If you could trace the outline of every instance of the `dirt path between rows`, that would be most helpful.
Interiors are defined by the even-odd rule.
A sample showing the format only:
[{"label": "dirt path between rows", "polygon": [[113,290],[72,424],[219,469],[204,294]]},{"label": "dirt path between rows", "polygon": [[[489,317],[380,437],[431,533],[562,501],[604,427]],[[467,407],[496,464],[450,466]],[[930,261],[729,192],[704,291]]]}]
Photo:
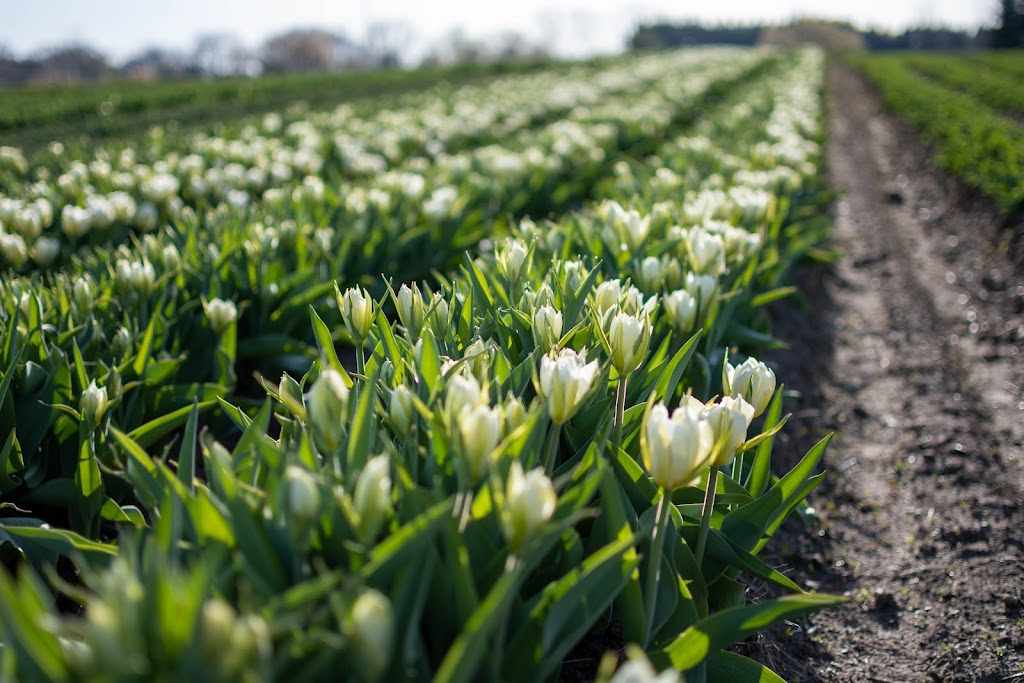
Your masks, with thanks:
[{"label": "dirt path between rows", "polygon": [[1006,222],[931,165],[926,151],[904,125],[881,110],[877,97],[860,77],[840,66],[831,71],[828,171],[836,193],[834,244],[845,256],[832,267],[804,274],[809,313],[781,320],[779,334],[795,348],[774,358],[786,383],[800,391],[783,456],[804,449],[825,431],[839,432],[827,458],[827,483],[810,498],[823,524],[813,535],[794,524],[775,546],[776,560],[808,588],[851,596],[850,604],[777,630],[753,646],[754,653],[790,681],[1024,681],[1024,269],[1007,258]]}]

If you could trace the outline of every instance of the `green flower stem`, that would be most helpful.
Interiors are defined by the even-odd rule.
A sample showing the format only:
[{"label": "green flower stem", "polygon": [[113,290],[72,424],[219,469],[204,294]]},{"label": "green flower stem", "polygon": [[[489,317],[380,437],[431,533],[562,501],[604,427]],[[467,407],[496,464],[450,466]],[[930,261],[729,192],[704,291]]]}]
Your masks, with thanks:
[{"label": "green flower stem", "polygon": [[615,426],[614,437],[614,443],[617,448],[621,448],[623,439],[623,427],[626,397],[627,377],[624,375],[619,378],[616,393],[614,415],[614,422]]},{"label": "green flower stem", "polygon": [[474,498],[474,495],[472,491],[467,491],[462,494],[461,507],[459,514],[459,526],[458,528],[460,533],[464,532],[469,520],[471,516],[471,510]]},{"label": "green flower stem", "polygon": [[419,460],[418,445],[419,443],[417,427],[414,425],[409,438],[402,441],[401,450],[412,480],[419,485]]},{"label": "green flower stem", "polygon": [[356,370],[356,376],[353,380],[353,392],[355,405],[359,405],[360,389],[361,382],[360,379],[365,377],[365,362],[363,345],[364,341],[358,340],[355,346]]},{"label": "green flower stem", "polygon": [[[501,669],[503,664],[502,655],[505,650],[505,641],[507,637],[508,627],[508,623],[512,606],[511,601],[505,611],[505,613],[499,624],[496,636],[492,660],[492,680],[500,680]],[[512,552],[507,559],[504,569],[506,573],[511,574],[517,571],[520,562],[518,553]]]},{"label": "green flower stem", "polygon": [[363,346],[361,340],[357,345],[355,350],[357,375],[361,377],[365,376],[365,362]]},{"label": "green flower stem", "polygon": [[702,566],[703,558],[710,526],[716,492],[718,468],[713,466],[709,472],[707,488],[704,501],[702,518],[697,541],[697,546],[695,554],[697,565]]},{"label": "green flower stem", "polygon": [[552,428],[547,438],[543,465],[545,470],[549,475],[553,475],[556,464],[558,449],[560,438],[561,425],[552,422]]},{"label": "green flower stem", "polygon": [[663,546],[669,515],[666,502],[669,493],[664,489],[659,488],[660,494],[652,537],[650,563],[648,567],[645,602],[646,623],[644,649],[648,647],[653,636],[654,615],[656,604],[657,587],[659,583]]}]

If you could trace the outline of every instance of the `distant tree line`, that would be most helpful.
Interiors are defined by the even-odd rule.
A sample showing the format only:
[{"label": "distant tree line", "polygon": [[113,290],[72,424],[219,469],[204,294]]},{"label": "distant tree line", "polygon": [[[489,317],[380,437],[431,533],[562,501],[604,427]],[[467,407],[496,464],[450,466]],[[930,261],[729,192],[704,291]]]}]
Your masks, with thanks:
[{"label": "distant tree line", "polygon": [[872,51],[895,50],[955,50],[997,48],[1024,48],[1024,0],[1000,0],[996,26],[970,31],[939,27],[915,27],[896,33],[874,30],[863,31],[846,22],[803,20],[784,26],[771,26],[758,24],[709,26],[692,23],[677,24],[664,22],[640,25],[628,41],[629,48],[635,50],[715,44],[749,46],[764,43],[789,42],[794,35],[817,42],[822,38],[827,45],[837,40],[842,47],[848,49],[852,46]]},{"label": "distant tree line", "polygon": [[[0,47],[0,86],[18,84],[51,84],[91,82],[117,78],[139,80],[166,80],[203,77],[252,76],[261,74],[364,69],[400,66],[414,34],[412,27],[403,21],[382,21],[369,24],[362,39],[355,40],[342,33],[316,29],[294,29],[272,36],[253,49],[227,33],[200,36],[190,51],[178,51],[155,47],[146,48],[118,65],[112,64],[105,55],[86,45],[70,45],[41,51],[22,60]],[[472,40],[460,31],[452,31],[425,53],[421,60],[428,65],[540,58],[546,56],[545,49],[514,32],[505,32],[484,40]]]}]

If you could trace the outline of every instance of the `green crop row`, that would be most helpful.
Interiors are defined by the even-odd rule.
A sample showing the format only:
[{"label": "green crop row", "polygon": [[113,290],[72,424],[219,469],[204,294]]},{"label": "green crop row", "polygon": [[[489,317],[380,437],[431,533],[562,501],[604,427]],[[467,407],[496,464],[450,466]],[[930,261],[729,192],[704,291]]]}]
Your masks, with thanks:
[{"label": "green crop row", "polygon": [[[169,230],[105,258],[102,249],[85,250],[62,272],[11,279],[0,292],[3,327],[0,420],[12,428],[0,454],[0,550],[15,551],[16,579],[0,571],[0,672],[22,681],[557,680],[580,642],[598,639],[614,650],[629,644],[630,662],[591,661],[589,677],[622,682],[664,670],[661,680],[778,681],[769,669],[726,649],[764,627],[841,601],[805,592],[756,555],[824,475],[814,474],[827,442],[822,442],[786,474],[772,472],[772,442],[785,422],[776,374],[749,354],[780,343],[769,334],[764,306],[793,293],[783,279],[795,261],[814,257],[828,226],[819,170],[823,56],[805,49],[792,54],[728,51],[665,60],[661,86],[644,95],[595,102],[550,129],[550,153],[577,171],[596,161],[611,171],[590,202],[580,184],[567,185],[580,210],[538,221],[475,217],[467,186],[436,220],[452,228],[445,236],[483,235],[459,261],[439,260],[429,285],[423,265],[443,243],[423,241],[369,292],[315,246],[325,225],[342,232],[327,195],[294,196],[286,213],[253,225],[246,208],[222,204],[208,213],[184,212]],[[367,259],[402,246],[402,228],[366,248],[375,233],[408,224],[401,201],[369,202],[345,220],[378,214],[343,242]],[[519,185],[509,150],[528,158],[546,136],[533,133],[530,144],[472,157]],[[789,593],[776,601],[749,602],[749,581],[767,581]],[[246,388],[240,378],[269,356],[279,363]],[[71,557],[82,580],[70,581],[57,558]],[[310,349],[296,331],[300,314],[307,322]],[[59,612],[55,595],[78,605]],[[498,189],[495,204],[512,201]]]},{"label": "green crop row", "polygon": [[461,83],[538,70],[549,65],[539,63],[474,65],[416,70],[382,70],[370,72],[325,73],[247,78],[192,79],[159,83],[116,82],[75,86],[30,86],[6,88],[0,106],[0,144],[12,144],[27,148],[36,148],[56,140],[87,138],[93,140],[127,136],[173,119],[185,124],[207,124],[212,121],[238,117],[240,111],[259,112],[282,108],[298,100],[317,106],[361,99],[397,95],[423,89],[444,82]]},{"label": "green crop row", "polygon": [[979,64],[957,55],[941,54],[914,54],[904,57],[904,63],[930,79],[964,93],[976,99],[981,105],[1010,114],[1024,115],[1024,85],[1021,84],[1019,75],[1012,75],[988,68],[979,68]]},{"label": "green crop row", "polygon": [[974,52],[966,54],[966,58],[987,68],[1012,77],[1019,77],[1024,76],[1024,50],[999,50],[995,51]]},{"label": "green crop row", "polygon": [[1024,126],[1002,116],[969,95],[961,93],[922,77],[900,55],[850,57],[851,63],[865,73],[878,87],[886,104],[906,119],[923,134],[925,140],[936,145],[938,163],[996,201],[1004,211],[1011,211],[1020,206],[1024,197]]}]

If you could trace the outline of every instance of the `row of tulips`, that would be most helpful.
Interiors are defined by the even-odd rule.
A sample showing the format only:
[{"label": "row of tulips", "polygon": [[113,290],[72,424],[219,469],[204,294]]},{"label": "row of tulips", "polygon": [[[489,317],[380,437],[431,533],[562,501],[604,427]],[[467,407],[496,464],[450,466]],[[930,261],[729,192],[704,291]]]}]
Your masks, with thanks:
[{"label": "row of tulips", "polygon": [[[222,206],[203,216],[190,211],[172,228],[112,252],[97,250],[81,255],[72,272],[0,283],[6,329],[0,355],[6,384],[0,387],[0,398],[7,407],[0,422],[13,436],[6,460],[10,476],[0,483],[0,492],[22,507],[45,505],[72,511],[71,527],[94,536],[102,520],[124,520],[114,504],[132,493],[115,480],[93,494],[75,475],[82,447],[74,416],[60,407],[78,405],[78,396],[95,380],[111,399],[107,418],[149,447],[183,424],[194,399],[205,412],[230,393],[252,394],[262,390],[252,378],[254,371],[266,376],[305,372],[316,349],[308,327],[308,305],[330,300],[334,279],[344,286],[363,281],[379,294],[385,287],[377,274],[391,271],[409,279],[452,269],[455,256],[501,228],[493,217],[528,206],[549,210],[573,202],[610,168],[620,146],[629,148],[647,135],[672,131],[671,111],[682,105],[689,111],[713,85],[731,82],[770,57],[755,53],[724,62],[720,55],[681,80],[681,105],[662,99],[656,114],[637,115],[623,105],[590,126],[616,133],[588,134],[566,143],[558,123],[537,133],[532,145],[560,163],[534,172],[533,192],[524,191],[522,176],[492,177],[489,183],[462,184],[458,200],[444,216],[419,220],[417,208],[407,203],[335,213],[328,210],[339,198],[306,198],[282,208],[280,217]],[[655,129],[629,123],[650,118],[660,122]],[[98,444],[100,462],[113,467],[102,443]],[[331,325],[341,321],[336,310],[323,313]],[[75,512],[91,494],[101,499]]]},{"label": "row of tulips", "polygon": [[[270,114],[230,135],[197,134],[169,141],[157,133],[148,148],[99,149],[91,159],[69,159],[59,144],[34,167],[18,165],[0,186],[0,254],[10,267],[52,266],[81,245],[119,243],[134,233],[150,232],[163,221],[177,219],[185,207],[203,211],[225,205],[237,210],[254,203],[266,205],[268,219],[275,220],[293,201],[346,209],[336,218],[357,225],[370,206],[386,215],[393,204],[415,204],[418,214],[437,218],[449,213],[467,176],[515,175],[528,186],[539,169],[559,168],[576,146],[595,147],[593,137],[623,136],[623,131],[606,124],[623,121],[622,111],[608,111],[608,105],[662,91],[668,77],[680,70],[702,72],[731,59],[727,53],[713,52],[630,58],[596,76],[594,66],[579,66],[566,72],[507,77],[486,87],[465,87],[445,98],[434,92],[412,96],[396,110],[379,104],[367,112],[347,104],[327,113]],[[546,137],[562,141],[553,150]],[[613,140],[598,140],[606,151]],[[647,113],[650,106],[629,110]]]},{"label": "row of tulips", "polygon": [[[580,642],[592,639],[612,650],[630,644],[630,660],[615,673],[615,657],[591,661],[580,675],[616,680],[778,680],[768,669],[725,648],[766,626],[837,602],[833,597],[808,594],[756,556],[772,534],[822,477],[814,474],[824,442],[781,478],[771,472],[772,439],[782,426],[782,391],[772,370],[752,357],[736,363],[727,356],[775,342],[764,332],[761,306],[790,292],[779,282],[795,259],[814,254],[822,197],[816,175],[822,56],[806,49],[783,57],[712,107],[698,134],[666,143],[656,156],[619,166],[601,201],[553,222],[515,222],[493,249],[485,248],[434,287],[397,282],[378,297],[359,286],[336,289],[336,309],[309,310],[318,357],[313,368],[262,383],[267,397],[256,405],[216,397],[235,434],[201,421],[200,400],[156,426],[125,432],[113,417],[127,392],[112,392],[110,373],[93,384],[78,350],[74,365],[81,401],[61,408],[82,444],[74,482],[95,486],[73,509],[84,519],[104,512],[120,526],[117,546],[23,520],[0,522],[0,533],[29,558],[74,554],[87,590],[50,571],[44,584],[26,563],[16,582],[0,572],[0,664],[22,680],[325,680],[557,680]],[[241,343],[238,308],[216,298],[204,303],[216,356],[230,359]],[[772,583],[792,593],[776,600],[747,605],[745,576]],[[53,587],[84,605],[84,615],[58,617],[50,606]],[[130,506],[103,492],[101,466],[138,504]],[[339,315],[337,330],[322,318]],[[694,163],[708,171],[691,177]]]}]

